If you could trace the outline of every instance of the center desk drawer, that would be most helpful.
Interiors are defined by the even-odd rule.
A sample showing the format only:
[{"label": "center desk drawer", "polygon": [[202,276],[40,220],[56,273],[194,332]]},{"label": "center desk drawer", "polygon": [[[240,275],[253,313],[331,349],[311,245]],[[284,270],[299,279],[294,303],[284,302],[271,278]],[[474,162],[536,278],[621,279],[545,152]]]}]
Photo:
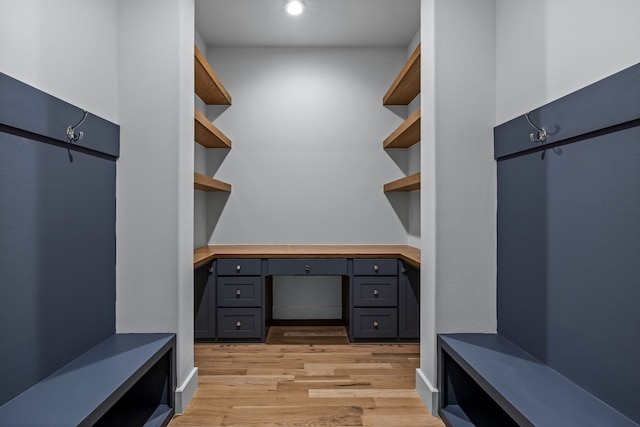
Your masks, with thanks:
[{"label": "center desk drawer", "polygon": [[347,259],[268,259],[268,275],[282,275],[286,276],[305,275],[347,275]]},{"label": "center desk drawer", "polygon": [[219,307],[261,307],[262,303],[262,289],[261,282],[262,280],[260,276],[252,277],[225,277],[217,276],[217,303]]},{"label": "center desk drawer", "polygon": [[253,275],[261,275],[261,259],[235,259],[232,258],[228,259],[217,259],[217,274],[226,276]]}]

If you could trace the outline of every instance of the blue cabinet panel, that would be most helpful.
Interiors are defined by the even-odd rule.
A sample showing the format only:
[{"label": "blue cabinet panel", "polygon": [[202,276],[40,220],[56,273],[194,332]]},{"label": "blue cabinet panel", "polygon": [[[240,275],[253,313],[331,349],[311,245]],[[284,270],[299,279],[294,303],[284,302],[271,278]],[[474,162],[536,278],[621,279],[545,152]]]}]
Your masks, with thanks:
[{"label": "blue cabinet panel", "polygon": [[398,329],[398,336],[402,339],[420,339],[420,271],[417,269],[400,261],[399,262],[401,272],[398,278],[398,314],[399,318]]},{"label": "blue cabinet panel", "polygon": [[216,319],[215,310],[216,304],[215,277],[213,274],[215,261],[198,269],[194,273],[194,336],[196,339],[211,340],[215,339],[216,327]]}]

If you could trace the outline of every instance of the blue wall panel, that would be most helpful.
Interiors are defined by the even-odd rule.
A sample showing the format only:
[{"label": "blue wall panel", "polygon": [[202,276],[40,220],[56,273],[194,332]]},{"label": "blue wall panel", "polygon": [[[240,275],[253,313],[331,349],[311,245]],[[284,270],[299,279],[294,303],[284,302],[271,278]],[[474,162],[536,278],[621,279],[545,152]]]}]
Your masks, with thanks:
[{"label": "blue wall panel", "polygon": [[[640,423],[640,363],[640,190],[640,96],[620,105],[621,114],[612,113],[609,102],[602,105],[608,119],[606,130],[590,129],[587,135],[579,135],[587,123],[596,123],[598,95],[604,93],[597,84],[580,92],[580,96],[562,98],[562,112],[555,116],[558,124],[572,138],[555,141],[553,145],[518,152],[510,149],[508,143],[516,131],[527,136],[530,130],[513,121],[506,125],[508,129],[496,129],[496,156],[503,156],[498,163],[498,332],[602,400],[635,421]],[[622,72],[620,82],[629,93],[640,94],[640,77],[630,80],[628,76],[639,76],[640,66]],[[578,114],[570,115],[572,102],[579,103]],[[616,87],[615,76],[606,80],[607,87]],[[546,106],[537,111],[537,117],[552,117],[545,113]],[[586,99],[591,103],[591,113],[581,108]],[[557,102],[548,108],[558,108]]]},{"label": "blue wall panel", "polygon": [[[115,329],[115,191],[116,166],[115,159],[98,152],[66,144],[39,134],[31,134],[29,129],[17,129],[6,125],[9,114],[6,109],[0,112],[0,341],[0,405],[114,333]],[[3,97],[28,97],[35,106],[45,103],[54,110],[61,105],[67,110],[69,105],[25,85],[19,91],[2,92]],[[109,144],[109,154],[117,153],[118,140]],[[100,132],[100,120],[93,115],[94,131]],[[113,124],[107,124],[108,134],[113,134]],[[93,143],[89,132],[84,145]],[[0,75],[0,83],[7,77]],[[74,117],[81,110],[75,108]]]}]

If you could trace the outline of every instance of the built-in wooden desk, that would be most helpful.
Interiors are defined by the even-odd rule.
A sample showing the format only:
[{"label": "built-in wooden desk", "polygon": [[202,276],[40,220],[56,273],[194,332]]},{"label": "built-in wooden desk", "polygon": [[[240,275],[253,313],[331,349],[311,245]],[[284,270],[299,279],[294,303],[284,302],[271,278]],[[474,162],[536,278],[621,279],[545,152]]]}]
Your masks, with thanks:
[{"label": "built-in wooden desk", "polygon": [[194,249],[194,268],[198,268],[216,258],[396,258],[407,262],[415,267],[420,268],[420,249],[407,245],[210,245]]},{"label": "built-in wooden desk", "polygon": [[419,339],[420,249],[406,245],[212,245],[194,249],[195,287],[195,339],[208,341],[233,340],[264,341],[269,327],[273,320],[273,276],[342,276],[342,319],[352,340],[378,340]]}]

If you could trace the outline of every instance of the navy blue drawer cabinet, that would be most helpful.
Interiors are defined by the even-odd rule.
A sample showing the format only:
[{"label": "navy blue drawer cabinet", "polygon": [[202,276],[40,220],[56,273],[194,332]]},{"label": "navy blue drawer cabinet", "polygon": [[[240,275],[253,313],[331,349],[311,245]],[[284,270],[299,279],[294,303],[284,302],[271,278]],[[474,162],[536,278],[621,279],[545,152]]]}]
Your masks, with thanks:
[{"label": "navy blue drawer cabinet", "polygon": [[419,305],[420,279],[420,270],[398,259],[354,259],[350,295],[351,317],[349,321],[349,335],[352,341],[377,339],[384,340],[394,339],[405,340],[418,340],[420,336],[420,309]]},{"label": "navy blue drawer cabinet", "polygon": [[216,310],[217,338],[221,340],[242,340],[247,341],[251,340],[264,341],[265,337],[264,294],[264,277],[262,273],[262,259],[218,259],[217,272],[215,281],[216,293]]},{"label": "navy blue drawer cabinet", "polygon": [[350,320],[350,336],[353,340],[364,339],[396,339],[398,334],[398,261],[394,259],[353,259],[353,277],[351,291],[352,318]]}]

